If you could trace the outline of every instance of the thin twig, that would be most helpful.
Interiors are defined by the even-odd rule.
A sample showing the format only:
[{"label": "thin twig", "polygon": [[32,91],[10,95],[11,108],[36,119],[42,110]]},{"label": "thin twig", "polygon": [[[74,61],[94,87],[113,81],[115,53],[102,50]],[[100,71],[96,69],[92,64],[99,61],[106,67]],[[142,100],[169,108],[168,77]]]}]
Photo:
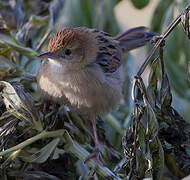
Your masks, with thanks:
[{"label": "thin twig", "polygon": [[45,42],[52,30],[50,27],[49,27],[46,32],[45,34],[38,45],[37,46],[36,50],[37,52],[40,51],[41,48]]},{"label": "thin twig", "polygon": [[148,64],[149,64],[152,57],[160,45],[165,39],[172,31],[181,21],[181,18],[183,15],[188,13],[190,9],[190,4],[182,11],[184,12],[180,13],[181,14],[177,16],[168,27],[166,31],[163,33],[162,34],[152,49],[150,53],[147,57],[142,65],[139,70],[137,74],[138,77],[141,76],[141,75],[144,71]]}]

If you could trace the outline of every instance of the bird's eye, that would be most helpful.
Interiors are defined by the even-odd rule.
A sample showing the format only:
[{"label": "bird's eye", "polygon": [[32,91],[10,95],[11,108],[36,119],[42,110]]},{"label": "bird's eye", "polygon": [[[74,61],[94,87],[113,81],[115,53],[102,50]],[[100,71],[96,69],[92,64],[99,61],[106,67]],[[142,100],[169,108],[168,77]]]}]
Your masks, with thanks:
[{"label": "bird's eye", "polygon": [[65,51],[65,55],[70,55],[71,54],[71,50],[70,49],[66,49]]}]

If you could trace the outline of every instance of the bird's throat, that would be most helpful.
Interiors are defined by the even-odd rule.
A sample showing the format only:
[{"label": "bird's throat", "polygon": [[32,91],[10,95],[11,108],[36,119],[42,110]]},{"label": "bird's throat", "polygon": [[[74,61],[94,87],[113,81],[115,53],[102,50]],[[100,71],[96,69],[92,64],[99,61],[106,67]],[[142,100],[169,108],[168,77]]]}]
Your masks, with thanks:
[{"label": "bird's throat", "polygon": [[48,59],[49,63],[51,67],[56,68],[61,68],[62,66],[62,65],[59,61],[49,58]]}]

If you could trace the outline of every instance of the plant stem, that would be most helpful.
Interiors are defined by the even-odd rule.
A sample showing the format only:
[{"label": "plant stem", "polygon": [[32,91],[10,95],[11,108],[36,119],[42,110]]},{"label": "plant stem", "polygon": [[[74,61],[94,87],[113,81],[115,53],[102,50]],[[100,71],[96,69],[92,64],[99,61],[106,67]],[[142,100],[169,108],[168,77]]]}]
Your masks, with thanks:
[{"label": "plant stem", "polygon": [[0,156],[2,156],[13,151],[15,151],[21,149],[22,149],[27,146],[33,143],[38,140],[45,138],[55,137],[59,137],[64,135],[65,131],[64,129],[60,129],[62,130],[52,131],[53,132],[44,131],[37,135],[33,137],[28,139],[25,141],[15,146],[4,151],[0,152]]}]

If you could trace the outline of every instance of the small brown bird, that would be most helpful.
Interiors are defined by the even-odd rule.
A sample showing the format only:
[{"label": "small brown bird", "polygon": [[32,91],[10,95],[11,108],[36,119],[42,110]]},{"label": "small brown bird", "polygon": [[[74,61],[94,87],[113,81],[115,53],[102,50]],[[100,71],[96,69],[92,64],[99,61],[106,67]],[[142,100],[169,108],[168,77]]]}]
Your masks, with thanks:
[{"label": "small brown bird", "polygon": [[119,104],[122,97],[123,71],[122,73],[123,54],[131,50],[144,45],[155,35],[154,33],[144,32],[148,29],[144,27],[139,27],[131,29],[118,36],[114,37],[102,31],[95,29],[91,29],[84,27],[80,27],[76,28],[66,28],[51,37],[48,48],[48,52],[40,55],[39,58],[43,58],[44,60],[41,65],[37,77],[37,81],[38,87],[45,100],[49,100],[61,104],[65,104],[69,106],[86,118],[92,120],[93,130],[95,141],[95,151],[88,157],[90,158],[95,157],[99,159],[98,139],[96,131],[96,127],[95,120],[96,116],[103,115],[116,108]]}]

